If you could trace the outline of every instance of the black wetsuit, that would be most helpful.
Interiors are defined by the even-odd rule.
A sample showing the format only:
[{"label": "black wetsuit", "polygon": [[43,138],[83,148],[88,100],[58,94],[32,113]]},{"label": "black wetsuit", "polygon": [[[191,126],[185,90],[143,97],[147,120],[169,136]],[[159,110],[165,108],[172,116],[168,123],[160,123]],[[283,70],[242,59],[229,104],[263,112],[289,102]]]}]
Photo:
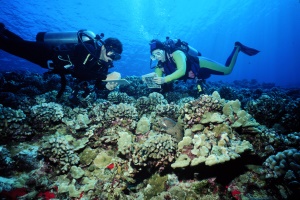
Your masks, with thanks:
[{"label": "black wetsuit", "polygon": [[[113,67],[112,63],[109,63],[99,60],[101,50],[92,43],[86,42],[82,44],[67,44],[55,46],[42,42],[26,41],[20,37],[6,29],[5,29],[0,38],[0,49],[19,57],[23,58],[44,68],[49,68],[52,72],[60,75],[62,85],[57,97],[61,97],[66,85],[66,81],[65,74],[69,74],[81,81],[97,80],[95,86],[100,89],[104,89],[102,81],[106,79],[109,67]],[[69,68],[65,69],[67,65]]]}]

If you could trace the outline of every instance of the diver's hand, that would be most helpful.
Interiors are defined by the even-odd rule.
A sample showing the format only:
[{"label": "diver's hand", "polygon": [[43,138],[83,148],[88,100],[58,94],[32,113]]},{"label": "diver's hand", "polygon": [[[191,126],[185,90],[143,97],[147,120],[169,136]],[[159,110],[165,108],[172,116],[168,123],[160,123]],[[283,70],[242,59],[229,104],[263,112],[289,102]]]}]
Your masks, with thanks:
[{"label": "diver's hand", "polygon": [[155,83],[161,85],[165,83],[165,77],[154,77],[153,80]]},{"label": "diver's hand", "polygon": [[116,82],[109,82],[106,84],[106,88],[109,90],[114,90],[118,85],[118,83]]}]

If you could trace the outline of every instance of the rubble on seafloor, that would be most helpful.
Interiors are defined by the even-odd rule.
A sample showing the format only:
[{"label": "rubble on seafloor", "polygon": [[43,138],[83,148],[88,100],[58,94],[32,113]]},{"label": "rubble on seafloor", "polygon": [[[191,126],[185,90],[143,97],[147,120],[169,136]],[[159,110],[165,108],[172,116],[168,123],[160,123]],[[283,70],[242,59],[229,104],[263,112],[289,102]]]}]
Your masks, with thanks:
[{"label": "rubble on seafloor", "polygon": [[293,132],[282,134],[257,122],[249,112],[245,110],[239,100],[226,100],[216,91],[210,95],[202,94],[196,98],[183,97],[175,103],[167,100],[163,94],[155,92],[138,98],[129,97],[126,93],[113,91],[109,95],[108,100],[100,99],[92,95],[86,98],[84,106],[73,107],[63,102],[53,102],[51,96],[54,91],[35,96],[35,100],[24,102],[18,110],[0,105],[0,125],[1,135],[0,158],[0,196],[8,198],[21,193],[24,199],[42,198],[42,195],[59,199],[210,199],[288,199],[298,191],[300,168],[300,132]]}]

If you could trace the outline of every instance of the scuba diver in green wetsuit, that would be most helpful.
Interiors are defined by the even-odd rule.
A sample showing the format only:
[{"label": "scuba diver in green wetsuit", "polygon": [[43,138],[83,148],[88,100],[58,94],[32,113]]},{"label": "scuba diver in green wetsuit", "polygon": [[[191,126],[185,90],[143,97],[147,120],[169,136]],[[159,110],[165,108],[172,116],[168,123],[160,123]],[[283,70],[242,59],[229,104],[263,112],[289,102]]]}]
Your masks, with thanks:
[{"label": "scuba diver in green wetsuit", "polygon": [[[259,51],[255,49],[247,47],[239,42],[236,42],[233,50],[226,62],[225,65],[223,65],[207,58],[200,56],[202,55],[198,51],[191,53],[187,51],[190,47],[186,45],[187,48],[182,48],[182,44],[176,45],[171,45],[167,42],[162,42],[156,39],[150,41],[150,46],[151,60],[157,60],[158,62],[155,68],[155,72],[158,76],[154,78],[154,83],[161,85],[166,83],[170,83],[175,80],[182,79],[184,80],[189,79],[204,80],[208,78],[212,75],[227,75],[231,73],[233,69],[240,51],[250,56],[256,55]],[[199,93],[202,90],[201,85],[198,85]],[[181,42],[179,39],[177,42]]]},{"label": "scuba diver in green wetsuit", "polygon": [[111,90],[115,89],[118,84],[114,82],[107,83],[102,80],[110,79],[110,75],[115,76],[114,72],[109,74],[108,70],[113,67],[113,61],[120,60],[123,49],[122,43],[117,38],[108,38],[102,41],[104,34],[96,35],[93,32],[85,30],[81,30],[77,32],[60,32],[56,33],[48,32],[39,32],[36,36],[36,41],[28,41],[24,40],[20,37],[6,28],[3,23],[0,23],[0,49],[5,51],[11,54],[25,59],[42,67],[50,70],[50,72],[60,75],[61,79],[61,88],[56,97],[60,98],[64,91],[66,86],[66,74],[71,74],[75,79],[76,85],[72,93],[69,97],[70,101],[74,103],[78,103],[78,99],[77,97],[79,90],[83,90],[82,98],[86,98],[91,92],[86,81],[95,81],[95,89],[106,89]]}]

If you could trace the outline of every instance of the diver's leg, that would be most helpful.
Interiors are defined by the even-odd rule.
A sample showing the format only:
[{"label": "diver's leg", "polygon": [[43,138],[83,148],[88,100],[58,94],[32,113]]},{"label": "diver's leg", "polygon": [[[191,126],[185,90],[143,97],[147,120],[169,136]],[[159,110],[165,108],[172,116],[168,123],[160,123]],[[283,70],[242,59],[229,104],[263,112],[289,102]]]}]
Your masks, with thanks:
[{"label": "diver's leg", "polygon": [[228,58],[225,64],[225,66],[212,60],[208,59],[204,57],[199,57],[200,67],[201,69],[207,73],[218,75],[227,75],[231,73],[235,65],[238,55],[240,51],[250,56],[256,55],[259,51],[255,49],[248,47],[244,45],[239,42],[237,42],[236,41],[235,46],[232,52]]},{"label": "diver's leg", "polygon": [[239,42],[235,42],[235,46],[232,52],[228,58],[225,64],[225,66],[229,68],[231,71],[229,73],[231,72],[236,62],[238,54],[240,51],[246,54],[247,55],[251,56],[255,55],[261,51],[259,51],[253,48],[248,47],[244,45]]},{"label": "diver's leg", "polygon": [[0,22],[0,36],[6,38],[10,39],[23,40],[21,37],[5,28],[5,25],[4,24]]},{"label": "diver's leg", "polygon": [[90,91],[88,83],[85,81],[81,84],[81,88],[83,89],[84,93],[82,95],[83,98],[85,98],[89,95],[91,91]]},{"label": "diver's leg", "polygon": [[221,64],[207,58],[203,57],[199,57],[200,64],[200,68],[205,68],[210,70],[211,74],[220,75],[227,75],[231,73],[233,69],[237,59],[240,48],[239,46],[235,46],[232,52],[228,58],[226,62],[225,66]]},{"label": "diver's leg", "polygon": [[1,37],[4,32],[5,30],[6,29],[4,24],[0,22],[0,35]]},{"label": "diver's leg", "polygon": [[253,48],[248,47],[244,45],[239,42],[235,42],[235,46],[232,52],[228,58],[225,64],[225,66],[230,67],[235,64],[237,56],[237,53],[240,51],[246,54],[247,55],[251,56],[255,55],[260,52],[260,51]]},{"label": "diver's leg", "polygon": [[23,38],[22,38],[16,34],[6,29],[3,31],[3,35],[8,38],[11,39],[19,40],[23,40]]},{"label": "diver's leg", "polygon": [[48,61],[51,57],[51,48],[50,48],[46,45],[47,44],[28,41],[17,39],[9,39],[1,37],[0,40],[0,49],[1,49],[9,53],[19,57],[23,58],[44,68],[48,68],[47,63],[47,59]]},{"label": "diver's leg", "polygon": [[230,55],[227,59],[225,65],[227,67],[232,67],[230,66],[235,65],[236,59],[237,61],[237,56],[240,50],[240,47],[236,46],[235,46]]},{"label": "diver's leg", "polygon": [[75,105],[79,104],[80,100],[79,102],[78,96],[77,98],[80,88],[80,81],[76,80],[75,81],[75,86],[70,96],[68,97],[69,101]]}]

